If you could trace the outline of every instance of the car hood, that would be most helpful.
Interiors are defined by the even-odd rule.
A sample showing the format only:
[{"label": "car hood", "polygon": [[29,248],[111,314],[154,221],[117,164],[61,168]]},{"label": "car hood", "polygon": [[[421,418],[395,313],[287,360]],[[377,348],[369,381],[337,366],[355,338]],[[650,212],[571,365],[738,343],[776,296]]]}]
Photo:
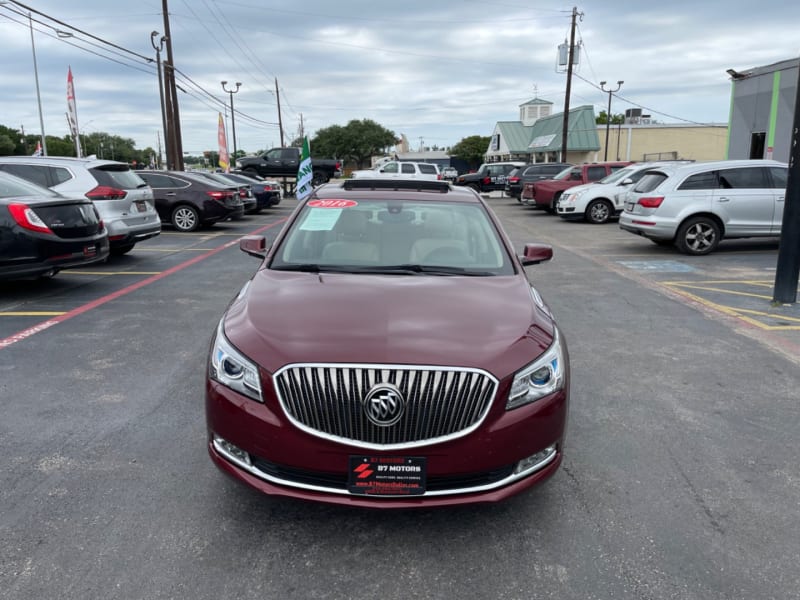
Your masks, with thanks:
[{"label": "car hood", "polygon": [[297,273],[265,269],[259,271],[231,306],[225,318],[225,334],[235,346],[271,373],[290,363],[369,363],[457,366],[487,369],[500,379],[531,361],[547,349],[552,341],[554,325],[547,309],[534,303],[528,282],[524,276],[483,277],[332,274]]}]

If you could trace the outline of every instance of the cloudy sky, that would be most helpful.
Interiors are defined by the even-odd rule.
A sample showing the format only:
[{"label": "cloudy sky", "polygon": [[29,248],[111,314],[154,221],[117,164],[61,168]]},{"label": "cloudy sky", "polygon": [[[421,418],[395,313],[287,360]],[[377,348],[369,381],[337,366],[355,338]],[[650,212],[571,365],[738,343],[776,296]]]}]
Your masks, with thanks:
[{"label": "cloudy sky", "polygon": [[[557,47],[567,39],[573,5],[581,12],[576,38],[581,45],[580,64],[573,80],[571,106],[593,104],[597,113],[607,107],[608,95],[600,90],[599,82],[625,80],[611,107],[614,113],[637,107],[661,122],[727,123],[731,84],[725,69],[746,70],[800,55],[800,4],[794,0],[704,2],[677,0],[667,3],[589,0],[576,5],[549,0],[406,0],[402,2],[250,0],[169,0],[170,26],[178,80],[184,151],[195,153],[216,148],[217,113],[230,101],[219,82],[243,83],[235,98],[237,146],[249,152],[280,145],[275,87],[277,78],[285,139],[296,137],[302,120],[309,135],[324,127],[367,117],[408,138],[412,145],[449,147],[468,135],[490,135],[497,121],[518,119],[518,105],[536,96],[554,103],[554,112],[563,110],[566,76],[556,70]],[[0,48],[3,58],[3,91],[0,97],[0,124],[40,133],[28,11],[32,13],[45,131],[48,135],[66,136],[66,80],[68,66],[73,71],[81,130],[132,137],[139,147],[156,146],[161,123],[157,78],[150,32],[164,32],[161,0],[114,1],[100,0],[0,0]]]}]

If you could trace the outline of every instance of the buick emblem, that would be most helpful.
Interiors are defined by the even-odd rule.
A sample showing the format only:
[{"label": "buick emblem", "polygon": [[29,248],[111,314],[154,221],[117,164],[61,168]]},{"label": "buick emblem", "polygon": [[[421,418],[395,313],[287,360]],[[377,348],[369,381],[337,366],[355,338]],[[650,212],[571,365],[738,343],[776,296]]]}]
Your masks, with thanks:
[{"label": "buick emblem", "polygon": [[363,401],[363,410],[369,420],[374,424],[381,427],[387,427],[393,425],[399,421],[404,413],[405,405],[405,400],[400,391],[393,385],[384,383],[373,386],[369,391]]}]

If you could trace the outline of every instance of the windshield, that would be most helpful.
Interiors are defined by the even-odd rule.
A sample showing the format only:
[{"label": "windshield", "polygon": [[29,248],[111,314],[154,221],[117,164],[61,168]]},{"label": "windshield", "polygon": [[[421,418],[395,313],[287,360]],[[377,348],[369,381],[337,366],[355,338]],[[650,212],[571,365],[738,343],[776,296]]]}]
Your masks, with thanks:
[{"label": "windshield", "polygon": [[345,206],[330,206],[331,201],[317,200],[305,205],[290,226],[270,265],[271,269],[307,271],[417,275],[424,274],[486,276],[512,274],[514,270],[510,257],[483,205],[475,203],[436,202],[425,200],[382,200],[360,199],[335,201]]},{"label": "windshield", "polygon": [[[570,175],[574,168],[570,166],[561,171],[556,175],[552,178],[558,180],[567,179]],[[581,170],[576,171],[579,173],[580,171]]]},{"label": "windshield", "polygon": [[47,188],[42,187],[12,175],[0,171],[0,198],[6,198],[22,196],[40,196],[57,198],[61,196]]},{"label": "windshield", "polygon": [[623,180],[631,175],[637,168],[632,168],[624,168],[614,172],[602,179],[596,183],[603,184],[608,184],[617,182]]}]

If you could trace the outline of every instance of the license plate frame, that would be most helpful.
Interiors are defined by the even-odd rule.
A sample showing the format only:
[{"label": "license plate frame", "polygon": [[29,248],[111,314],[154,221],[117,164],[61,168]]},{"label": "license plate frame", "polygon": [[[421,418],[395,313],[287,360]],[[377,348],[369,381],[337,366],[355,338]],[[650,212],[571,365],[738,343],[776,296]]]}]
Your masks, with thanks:
[{"label": "license plate frame", "polygon": [[369,496],[419,496],[425,494],[427,481],[427,457],[352,455],[349,458],[348,485],[348,490],[352,495]]}]

